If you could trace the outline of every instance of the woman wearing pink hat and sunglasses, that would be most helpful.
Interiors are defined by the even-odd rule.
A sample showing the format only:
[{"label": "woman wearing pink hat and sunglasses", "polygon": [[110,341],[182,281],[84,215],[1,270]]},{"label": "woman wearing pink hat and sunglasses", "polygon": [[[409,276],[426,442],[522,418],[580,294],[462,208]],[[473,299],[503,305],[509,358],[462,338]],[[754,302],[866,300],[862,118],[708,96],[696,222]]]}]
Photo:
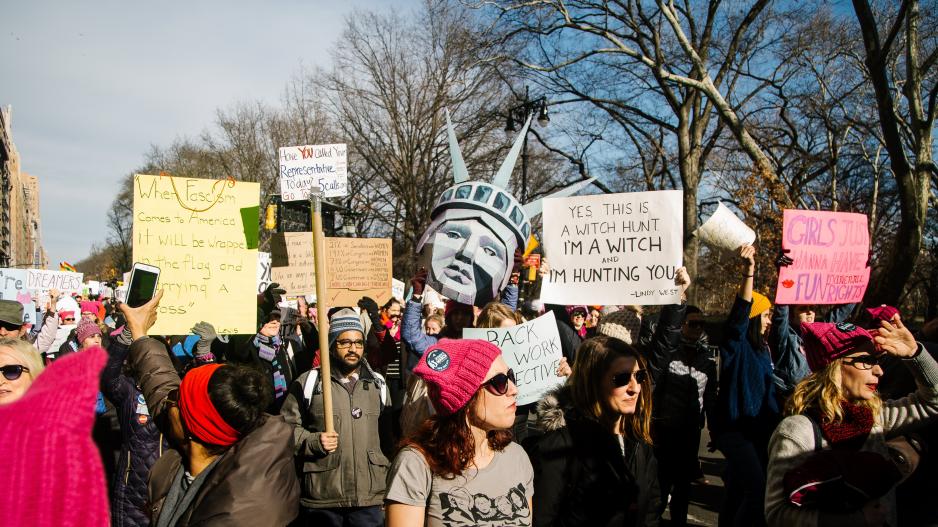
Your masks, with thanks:
[{"label": "woman wearing pink hat and sunglasses", "polygon": [[[938,415],[938,364],[914,338],[896,314],[890,321],[882,321],[880,328],[869,332],[850,323],[817,323],[803,324],[805,354],[812,373],[797,385],[788,403],[787,416],[777,427],[770,442],[765,511],[769,525],[837,525],[866,526],[897,525],[893,486],[904,476],[895,457],[890,454],[886,442]],[[882,401],[876,391],[883,372],[880,363],[887,355],[901,359],[916,379],[917,391],[902,399]]]},{"label": "woman wearing pink hat and sunglasses", "polygon": [[404,447],[394,461],[388,476],[388,488],[385,500],[388,527],[440,526],[531,526],[531,501],[533,494],[533,469],[523,449],[511,440],[510,429],[514,422],[517,390],[514,375],[501,356],[500,349],[487,341],[443,339],[429,347],[413,371],[427,383],[429,397],[437,413],[404,441]]}]

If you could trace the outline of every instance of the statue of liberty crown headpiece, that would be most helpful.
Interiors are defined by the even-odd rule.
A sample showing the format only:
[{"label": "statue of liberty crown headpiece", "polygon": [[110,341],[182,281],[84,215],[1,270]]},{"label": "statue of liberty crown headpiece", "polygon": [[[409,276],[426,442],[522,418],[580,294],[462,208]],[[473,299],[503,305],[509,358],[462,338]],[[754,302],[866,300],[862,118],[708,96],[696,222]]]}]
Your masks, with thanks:
[{"label": "statue of liberty crown headpiece", "polygon": [[[446,115],[449,146],[452,162],[454,184],[443,192],[431,214],[431,219],[436,220],[444,212],[451,209],[476,210],[483,212],[495,218],[515,236],[518,247],[524,249],[531,233],[530,218],[535,217],[543,211],[543,197],[523,205],[506,189],[523,145],[524,139],[531,122],[531,115],[526,121],[507,156],[496,173],[491,183],[475,180],[470,181],[468,171],[456,138],[456,135],[447,110]],[[561,197],[571,195],[589,185],[595,178],[588,178],[551,194],[545,197]],[[437,222],[433,222],[418,244],[418,253],[422,248]]]}]

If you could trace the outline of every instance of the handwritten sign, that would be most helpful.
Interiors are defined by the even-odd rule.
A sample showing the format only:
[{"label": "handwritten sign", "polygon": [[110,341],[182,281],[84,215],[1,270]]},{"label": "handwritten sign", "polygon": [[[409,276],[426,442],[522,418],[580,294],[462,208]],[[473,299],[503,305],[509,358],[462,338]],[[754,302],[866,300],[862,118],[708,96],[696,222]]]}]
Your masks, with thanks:
[{"label": "handwritten sign", "polygon": [[657,191],[544,199],[543,242],[550,271],[542,286],[541,299],[546,303],[570,305],[575,304],[622,304],[643,305],[679,303],[680,291],[674,284],[675,270],[682,265],[682,220],[683,216],[681,191]]},{"label": "handwritten sign", "polygon": [[392,280],[391,293],[392,297],[400,301],[404,300],[405,291],[406,287],[404,282],[395,278]]},{"label": "handwritten sign", "polygon": [[85,286],[83,282],[83,273],[79,273],[34,269],[27,269],[27,280],[26,287],[37,294],[47,292],[51,289],[57,289],[63,293],[81,293]]},{"label": "handwritten sign", "polygon": [[775,302],[779,304],[838,304],[861,302],[869,281],[870,269],[867,265],[870,251],[870,242],[867,216],[862,214],[803,210],[784,210],[782,247],[791,251],[787,254],[794,261],[792,265],[780,268]]},{"label": "handwritten sign", "polygon": [[279,165],[281,197],[283,201],[309,200],[311,188],[322,188],[325,197],[340,197],[348,194],[347,170],[347,144],[328,144],[285,147],[279,148]]},{"label": "handwritten sign", "polygon": [[726,251],[734,251],[744,245],[751,245],[755,240],[757,234],[741,220],[727,207],[721,201],[715,211],[707,221],[695,231],[695,235],[699,237],[701,241],[713,247]]},{"label": "handwritten sign", "polygon": [[[355,306],[362,297],[367,296],[382,304],[391,298],[391,276],[392,255],[390,239],[368,238],[325,238],[326,270],[328,281],[326,285],[329,306]],[[290,296],[315,294],[315,261],[312,245],[312,234],[308,232],[302,233],[281,233],[271,238],[272,280],[280,284]]]},{"label": "handwritten sign", "polygon": [[384,238],[326,238],[326,262],[328,301],[330,306],[355,306],[362,297],[367,296],[375,300],[381,306],[391,298],[392,266],[392,253],[391,240]]},{"label": "handwritten sign", "polygon": [[162,176],[136,175],[134,184],[133,260],[161,268],[159,287],[165,292],[159,307],[158,320],[151,330],[151,334],[184,335],[198,322],[209,317],[219,334],[253,334],[256,330],[256,286],[257,250],[252,241],[257,239],[259,203],[259,184],[255,183]]},{"label": "handwritten sign", "polygon": [[27,287],[28,277],[28,270],[20,269],[4,268],[0,270],[0,299],[17,301],[23,305],[24,311],[24,323],[35,324],[36,320],[36,306],[31,293]]},{"label": "handwritten sign", "polygon": [[517,404],[522,405],[536,402],[547,392],[564,383],[565,378],[555,375],[562,356],[559,336],[553,312],[549,312],[527,323],[507,328],[467,328],[463,330],[463,339],[480,339],[493,343],[501,349],[503,358],[516,375],[518,389]]},{"label": "handwritten sign", "polygon": [[271,271],[271,254],[267,252],[258,252],[257,275],[257,290],[258,294],[262,294],[272,282]]}]

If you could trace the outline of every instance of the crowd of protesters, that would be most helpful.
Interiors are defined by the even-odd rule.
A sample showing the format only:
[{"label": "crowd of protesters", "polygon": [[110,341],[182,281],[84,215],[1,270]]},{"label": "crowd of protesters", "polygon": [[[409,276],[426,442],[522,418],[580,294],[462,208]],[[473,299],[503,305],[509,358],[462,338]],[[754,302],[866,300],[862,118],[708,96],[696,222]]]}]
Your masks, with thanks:
[{"label": "crowd of protesters", "polygon": [[[683,299],[693,277],[680,268],[675,276],[683,301],[646,314],[640,306],[541,306],[529,299],[518,306],[517,270],[497,299],[479,307],[448,300],[442,308],[424,301],[428,274],[421,268],[412,279],[408,298],[328,307],[328,350],[320,350],[316,308],[301,299],[294,308],[281,304],[283,291],[274,283],[257,298],[257,332],[252,335],[217,335],[208,312],[187,336],[150,335],[162,295],[135,309],[108,298],[81,299],[79,312],[58,310],[55,290],[33,325],[24,323],[23,304],[0,299],[0,454],[6,463],[0,501],[0,525],[231,525],[366,526],[623,526],[686,525],[692,486],[706,483],[698,457],[703,428],[726,460],[719,525],[844,525],[857,526],[938,525],[938,512],[926,499],[938,485],[929,451],[938,436],[938,321],[928,321],[914,334],[897,309],[887,306],[775,306],[753,287],[756,247],[739,248],[739,288],[725,293],[732,306],[727,314],[707,313]],[[555,373],[567,380],[536,403],[518,406],[515,374],[491,342],[463,339],[464,328],[502,328],[520,324],[550,310],[555,316],[563,357]],[[53,349],[60,324],[76,327]],[[322,374],[322,353],[330,354],[329,379]],[[331,387],[331,409],[323,398],[325,384]],[[792,264],[782,254],[776,265]]]}]

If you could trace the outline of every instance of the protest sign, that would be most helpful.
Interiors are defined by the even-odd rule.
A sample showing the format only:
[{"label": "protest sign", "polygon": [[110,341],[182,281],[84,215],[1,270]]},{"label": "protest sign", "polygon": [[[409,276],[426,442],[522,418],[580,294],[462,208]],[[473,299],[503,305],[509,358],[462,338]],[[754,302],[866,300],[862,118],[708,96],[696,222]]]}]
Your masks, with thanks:
[{"label": "protest sign", "polygon": [[683,248],[682,193],[676,191],[665,191],[610,194],[545,199],[543,207],[543,244],[550,270],[542,285],[541,299],[546,303],[569,305],[620,304],[647,305],[676,303],[680,301],[680,290],[674,283],[676,269],[682,265]]},{"label": "protest sign", "polygon": [[381,306],[391,298],[392,264],[392,255],[391,240],[384,238],[326,238],[326,273],[328,278],[327,293],[329,306],[355,306],[362,297],[370,297]]},{"label": "protest sign", "polygon": [[267,252],[258,252],[257,275],[257,290],[258,294],[262,294],[272,282],[271,273],[271,254]]},{"label": "protest sign", "polygon": [[870,251],[870,242],[867,216],[863,214],[784,209],[782,246],[794,263],[780,268],[775,302],[783,305],[806,304],[839,304],[861,302],[869,281],[870,269],[867,265]]},{"label": "protest sign", "polygon": [[292,296],[315,294],[315,261],[314,257],[311,232],[287,232],[274,234],[270,240],[271,266],[270,278],[272,282],[278,283],[280,287],[286,290],[286,294]]},{"label": "protest sign", "polygon": [[[391,298],[391,239],[347,238],[325,238],[327,285],[327,301],[329,306],[355,306],[363,296],[369,296],[380,305]],[[315,294],[315,260],[312,247],[312,234],[308,232],[289,232],[275,235],[271,239],[271,278],[281,286],[291,296]]]},{"label": "protest sign", "polygon": [[727,207],[721,202],[708,220],[695,231],[695,235],[704,243],[715,248],[727,251],[734,251],[745,245],[751,245],[755,240],[756,236],[754,231],[741,220]]},{"label": "protest sign", "polygon": [[467,328],[463,330],[463,339],[480,339],[493,343],[501,349],[503,358],[516,375],[518,392],[516,403],[520,406],[538,401],[548,391],[564,383],[565,378],[555,374],[562,357],[562,352],[556,322],[552,311],[540,317],[520,325],[506,328]]},{"label": "protest sign", "polygon": [[31,291],[27,288],[28,278],[28,270],[4,268],[0,270],[0,299],[17,301],[23,305],[24,311],[24,323],[32,324],[36,324],[36,305]]},{"label": "protest sign", "polygon": [[311,188],[322,188],[325,198],[344,196],[348,194],[347,172],[347,144],[328,144],[285,147],[279,148],[279,165],[281,197],[283,201],[309,200]]},{"label": "protest sign", "polygon": [[259,184],[239,181],[186,178],[175,178],[164,174],[160,176],[136,175],[134,183],[133,261],[160,267],[159,287],[165,292],[159,307],[159,318],[151,330],[153,334],[184,335],[199,321],[210,318],[219,334],[253,334],[256,330],[256,304],[257,236],[259,221]]},{"label": "protest sign", "polygon": [[405,292],[405,284],[403,281],[396,279],[392,279],[391,293],[392,297],[398,300],[403,301]]},{"label": "protest sign", "polygon": [[51,289],[56,289],[63,293],[81,293],[85,286],[83,282],[83,273],[56,271],[37,269],[27,269],[27,288],[36,294],[47,292]]}]

